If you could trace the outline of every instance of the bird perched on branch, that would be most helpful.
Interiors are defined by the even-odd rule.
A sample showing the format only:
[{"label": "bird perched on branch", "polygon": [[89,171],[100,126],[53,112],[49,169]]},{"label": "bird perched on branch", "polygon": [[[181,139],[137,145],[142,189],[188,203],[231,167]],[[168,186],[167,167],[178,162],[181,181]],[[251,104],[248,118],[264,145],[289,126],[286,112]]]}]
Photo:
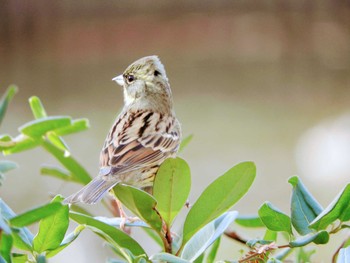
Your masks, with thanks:
[{"label": "bird perched on branch", "polygon": [[79,191],[65,199],[64,203],[73,203],[80,202],[88,204],[93,204],[99,201],[107,191],[120,182],[141,188],[151,187],[156,173],[160,165],[166,158],[175,157],[181,140],[181,127],[175,115],[171,90],[164,67],[157,56],[148,56],[135,61],[125,70],[123,74],[113,78],[124,89],[124,107],[109,131],[100,155],[100,172],[92,181]]}]

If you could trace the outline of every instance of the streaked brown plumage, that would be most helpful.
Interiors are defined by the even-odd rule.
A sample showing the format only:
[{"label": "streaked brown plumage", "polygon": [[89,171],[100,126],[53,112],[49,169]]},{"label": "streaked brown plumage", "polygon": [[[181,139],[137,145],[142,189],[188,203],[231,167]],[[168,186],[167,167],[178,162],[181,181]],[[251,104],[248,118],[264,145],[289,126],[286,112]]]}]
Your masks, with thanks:
[{"label": "streaked brown plumage", "polygon": [[89,204],[93,204],[100,200],[107,191],[120,182],[143,188],[152,186],[154,177],[161,163],[167,158],[175,156],[181,140],[181,129],[173,108],[172,95],[164,67],[156,56],[150,56],[139,59],[129,66],[123,74],[113,79],[124,88],[124,108],[109,131],[100,155],[100,172],[91,182],[79,191],[65,199],[65,203],[83,202]]}]

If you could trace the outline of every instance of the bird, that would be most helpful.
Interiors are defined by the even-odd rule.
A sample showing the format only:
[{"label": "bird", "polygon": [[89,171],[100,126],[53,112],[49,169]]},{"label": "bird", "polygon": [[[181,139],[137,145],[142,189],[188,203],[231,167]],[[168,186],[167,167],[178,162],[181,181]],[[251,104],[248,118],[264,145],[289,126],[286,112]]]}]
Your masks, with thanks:
[{"label": "bird", "polygon": [[97,176],[78,192],[67,197],[63,202],[67,204],[73,204],[79,202],[87,204],[94,204],[100,201],[106,193],[119,183],[130,185],[142,189],[151,188],[158,169],[166,158],[175,158],[181,141],[181,125],[176,117],[173,102],[172,93],[165,69],[159,58],[155,56],[147,56],[137,60],[127,67],[123,74],[111,79],[123,87],[124,104],[123,108],[110,129],[101,151],[99,164],[100,168]]}]

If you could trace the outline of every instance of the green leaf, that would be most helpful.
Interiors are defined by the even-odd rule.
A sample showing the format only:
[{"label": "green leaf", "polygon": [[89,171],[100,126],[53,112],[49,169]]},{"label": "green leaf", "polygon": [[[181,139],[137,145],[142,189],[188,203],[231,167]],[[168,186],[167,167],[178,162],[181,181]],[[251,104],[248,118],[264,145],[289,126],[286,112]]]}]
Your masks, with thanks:
[{"label": "green leaf", "polygon": [[310,250],[306,250],[302,247],[301,246],[298,250],[297,255],[297,261],[295,262],[312,262],[311,257],[312,255],[316,253],[316,250],[314,249]]},{"label": "green leaf", "polygon": [[10,102],[16,93],[17,93],[18,89],[16,86],[12,85],[6,90],[5,94],[1,97],[0,102],[0,125],[2,122],[4,117],[8,106]]},{"label": "green leaf", "polygon": [[71,176],[68,172],[58,167],[55,167],[46,165],[42,167],[40,171],[42,175],[47,175],[52,176],[65,181],[73,181],[78,182],[80,181],[76,181],[76,178]]},{"label": "green leaf", "polygon": [[50,203],[40,207],[30,210],[14,217],[9,220],[11,226],[17,227],[21,227],[29,225],[34,223],[40,220],[53,214],[63,206],[59,203]]},{"label": "green leaf", "polygon": [[271,229],[266,229],[265,234],[263,239],[266,240],[273,241],[277,241],[277,232],[275,231],[269,230]]},{"label": "green leaf", "polygon": [[70,151],[68,147],[62,138],[55,134],[57,133],[53,132],[48,132],[47,135],[47,139],[55,146],[59,149],[65,152],[65,156],[70,155]]},{"label": "green leaf", "polygon": [[124,250],[129,249],[135,256],[146,254],[140,245],[132,238],[128,235],[122,231],[114,227],[104,223],[89,216],[70,211],[70,218],[80,224],[85,225],[94,232],[102,236],[107,241],[112,243],[126,256],[127,252]]},{"label": "green leaf", "polygon": [[60,207],[54,213],[47,217],[46,217],[40,221],[38,234],[34,237],[33,244],[34,251],[40,254],[45,251],[55,249],[60,246],[61,243],[68,228],[69,222],[69,210],[68,205],[63,205],[60,203],[63,199],[58,196],[51,202],[60,205]]},{"label": "green leaf", "polygon": [[73,120],[69,126],[67,126],[60,128],[54,130],[55,134],[59,136],[61,136],[73,133],[79,132],[85,130],[89,128],[89,121],[86,119],[76,119],[78,120]]},{"label": "green leaf", "polygon": [[28,255],[24,254],[19,254],[15,253],[13,254],[12,255],[12,263],[26,263],[31,262],[28,259]]},{"label": "green leaf", "polygon": [[29,103],[32,110],[32,112],[36,120],[37,119],[46,118],[47,116],[46,112],[43,105],[38,97],[34,96],[33,96],[29,99]]},{"label": "green leaf", "polygon": [[235,166],[218,178],[206,188],[190,210],[185,220],[183,234],[183,245],[199,230],[205,225],[225,212],[231,207],[240,199],[243,197],[250,187],[256,175],[256,168],[253,162],[244,162]]},{"label": "green leaf", "polygon": [[337,259],[337,263],[348,263],[350,260],[350,247],[346,247],[348,248],[344,248],[340,249]]},{"label": "green leaf", "polygon": [[[13,243],[15,247],[23,250],[30,251],[32,250],[32,246],[33,236],[32,234],[27,228],[23,227],[23,228],[16,229],[18,228],[12,228],[12,231]],[[0,198],[0,207],[1,217],[6,220],[8,220],[11,218],[15,217],[16,215],[8,205]]]},{"label": "green leaf", "polygon": [[150,258],[152,261],[152,262],[156,261],[155,262],[161,261],[159,262],[177,263],[190,263],[190,261],[186,261],[186,260],[180,258],[168,253],[162,252],[160,253],[158,253],[151,256]]},{"label": "green leaf", "polygon": [[316,244],[324,244],[328,243],[329,239],[329,235],[327,231],[322,230],[322,231],[315,233],[311,233],[307,235],[301,237],[289,243],[291,247],[300,247],[305,246],[310,243],[312,242]]},{"label": "green leaf", "polygon": [[259,216],[255,215],[240,215],[236,218],[235,223],[236,223],[244,227],[263,227],[265,226],[263,222],[261,220]]},{"label": "green leaf", "polygon": [[3,152],[4,155],[8,155],[20,152],[34,148],[41,144],[41,138],[37,138],[35,139],[25,136],[21,134],[22,135],[17,136],[12,142],[14,143],[9,147],[4,147],[2,148]]},{"label": "green leaf", "polygon": [[309,228],[309,224],[317,217],[317,215],[321,213],[323,209],[321,206],[306,188],[299,178],[296,176],[289,178],[288,182],[293,186],[291,202],[291,220],[294,227],[300,235],[305,235],[311,232]]},{"label": "green leaf", "polygon": [[42,136],[49,131],[50,131],[67,126],[71,125],[71,117],[65,116],[51,116],[49,117],[43,118],[31,121],[27,123],[20,127],[19,126],[19,131],[23,134],[24,134],[30,137],[38,137]]},{"label": "green leaf", "polygon": [[182,152],[185,147],[191,142],[193,138],[193,134],[192,134],[188,136],[183,139],[181,143],[178,151],[179,153]]},{"label": "green leaf", "polygon": [[337,196],[327,208],[321,213],[311,222],[310,227],[311,228],[318,230],[324,229],[330,224],[334,222],[334,221],[338,219],[342,222],[347,222],[350,218],[350,182]]},{"label": "green leaf", "polygon": [[1,231],[5,233],[6,234],[10,234],[12,233],[11,229],[8,225],[7,223],[1,215],[0,220],[0,241],[1,239]]},{"label": "green leaf", "polygon": [[227,212],[218,218],[214,220],[199,230],[186,244],[183,249],[180,257],[191,262],[192,262],[198,257],[217,239],[221,236],[229,225],[234,221],[238,214],[238,211],[230,211],[232,212]]},{"label": "green leaf", "polygon": [[85,226],[83,225],[79,225],[75,230],[65,237],[60,245],[54,249],[51,250],[46,253],[46,255],[48,258],[54,256],[72,243],[80,234],[85,228]]},{"label": "green leaf", "polygon": [[121,184],[117,184],[114,188],[114,192],[119,200],[131,211],[138,217],[143,220],[147,223],[154,229],[159,232],[161,231],[162,227],[162,221],[160,217],[155,208],[156,208],[157,202],[154,197],[147,193],[135,187]]},{"label": "green leaf", "polygon": [[205,262],[208,263],[214,263],[215,261],[216,255],[220,245],[221,237],[217,239],[216,240],[211,246],[211,248],[207,255],[206,260]]},{"label": "green leaf", "polygon": [[71,156],[65,156],[65,152],[59,149],[50,143],[45,141],[42,144],[42,146],[60,162],[67,170],[71,172],[72,180],[73,180],[80,183],[85,185],[91,181],[91,177],[85,169]]},{"label": "green leaf", "polygon": [[204,258],[205,254],[203,253],[194,261],[192,262],[195,263],[203,263],[204,262]]},{"label": "green leaf", "polygon": [[[158,202],[157,209],[168,226],[170,226],[176,216],[179,212],[184,206],[187,200],[190,191],[191,185],[191,178],[190,169],[187,163],[183,159],[179,158],[168,158],[163,162],[158,171],[154,182],[153,189],[153,195]],[[163,189],[167,189],[166,191]]]},{"label": "green leaf", "polygon": [[8,148],[14,147],[15,143],[11,137],[12,136],[10,136],[6,134],[4,135],[0,135],[0,150],[2,151]]},{"label": "green leaf", "polygon": [[12,228],[12,234],[14,247],[15,247],[22,250],[32,252],[33,248],[32,249],[33,235],[27,228]]},{"label": "green leaf", "polygon": [[284,231],[290,233],[288,234],[292,234],[291,223],[291,219],[285,214],[275,207],[269,202],[265,202],[259,209],[258,213],[262,221],[268,229],[275,231]]},{"label": "green leaf", "polygon": [[1,160],[0,163],[0,172],[3,173],[7,172],[18,167],[16,163],[11,161],[3,160]]},{"label": "green leaf", "polygon": [[3,235],[0,231],[0,255],[9,263],[11,262],[11,253],[13,242],[12,236],[8,234],[3,233]]}]

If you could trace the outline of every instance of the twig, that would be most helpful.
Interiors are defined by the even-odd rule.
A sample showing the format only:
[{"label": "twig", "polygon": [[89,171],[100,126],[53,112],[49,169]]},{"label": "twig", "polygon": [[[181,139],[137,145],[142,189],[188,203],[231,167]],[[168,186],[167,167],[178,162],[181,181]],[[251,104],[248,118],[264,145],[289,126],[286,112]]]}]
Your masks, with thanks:
[{"label": "twig", "polygon": [[248,240],[244,239],[240,236],[234,231],[230,231],[228,230],[224,232],[225,235],[234,240],[242,244],[246,245],[246,244]]}]

